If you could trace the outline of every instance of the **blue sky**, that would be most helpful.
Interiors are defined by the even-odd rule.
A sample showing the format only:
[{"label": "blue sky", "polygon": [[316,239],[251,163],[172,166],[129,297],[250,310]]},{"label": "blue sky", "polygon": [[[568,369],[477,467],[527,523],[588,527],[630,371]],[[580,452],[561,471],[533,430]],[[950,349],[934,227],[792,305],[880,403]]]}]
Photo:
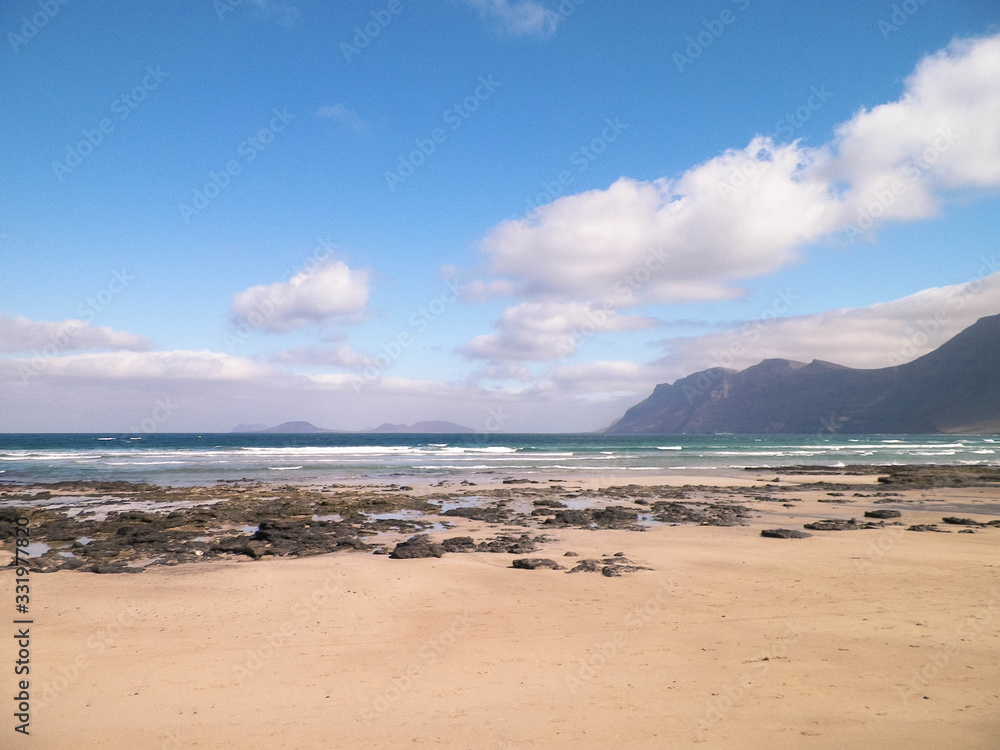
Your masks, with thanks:
[{"label": "blue sky", "polygon": [[[113,4],[14,1],[0,10],[0,166],[5,182],[0,195],[0,430],[132,430],[143,424],[165,431],[229,429],[235,423],[303,419],[341,430],[440,417],[481,429],[499,408],[509,431],[599,430],[658,383],[719,363],[743,368],[766,356],[829,359],[865,368],[890,365],[886,352],[919,356],[983,314],[1000,313],[993,280],[998,223],[998,7],[990,2],[841,3],[822,7],[763,1],[606,3],[595,0],[446,0],[332,3],[232,0]],[[933,159],[869,226],[855,226],[871,200],[927,152]],[[611,290],[637,272],[651,274],[625,297]],[[766,322],[752,338],[740,332],[748,321]]]}]

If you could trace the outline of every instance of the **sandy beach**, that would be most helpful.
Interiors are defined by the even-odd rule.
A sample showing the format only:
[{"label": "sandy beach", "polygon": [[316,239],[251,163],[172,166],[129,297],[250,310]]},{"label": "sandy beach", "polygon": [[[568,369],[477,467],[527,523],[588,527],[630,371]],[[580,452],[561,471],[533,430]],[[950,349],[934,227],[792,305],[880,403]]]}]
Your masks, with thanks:
[{"label": "sandy beach", "polygon": [[[999,517],[1000,493],[994,486],[903,490],[888,503],[793,484],[818,478],[783,476],[780,485],[796,502],[749,501],[754,513],[745,526],[660,525],[635,530],[559,528],[533,557],[550,559],[568,569],[580,559],[623,556],[642,569],[617,576],[510,568],[515,555],[477,552],[407,560],[356,550],[296,558],[244,557],[149,568],[140,575],[104,575],[75,571],[32,574],[31,738],[22,745],[49,748],[359,748],[418,747],[510,749],[519,748],[996,748],[1000,741],[998,528],[940,524],[950,512],[983,523]],[[815,531],[806,539],[763,538],[764,528],[798,529],[815,519],[849,519],[875,508],[902,508],[901,525],[846,531]],[[432,540],[522,529],[455,517],[449,530],[429,532]],[[752,493],[761,476],[717,481]],[[870,487],[874,477],[836,476],[832,481]],[[906,528],[932,522],[948,533],[917,533]]]}]

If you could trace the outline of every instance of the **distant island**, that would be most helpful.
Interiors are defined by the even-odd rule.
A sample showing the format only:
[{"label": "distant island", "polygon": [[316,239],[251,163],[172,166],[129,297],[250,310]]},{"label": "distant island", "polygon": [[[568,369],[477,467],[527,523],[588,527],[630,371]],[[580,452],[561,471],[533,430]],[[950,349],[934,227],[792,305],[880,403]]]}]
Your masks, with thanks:
[{"label": "distant island", "polygon": [[[412,425],[385,423],[377,427],[359,432],[389,434],[397,433],[410,434],[470,434],[476,432],[470,428],[447,421],[419,421]],[[235,433],[303,434],[330,433],[344,433],[349,431],[320,428],[306,421],[288,421],[273,427],[268,427],[262,424],[241,424],[234,427],[230,432]]]},{"label": "distant island", "polygon": [[657,385],[652,395],[629,410],[604,432],[611,434],[701,434],[724,433],[747,434],[1000,434],[1000,315],[984,317],[934,351],[904,365],[880,369],[855,369],[817,360],[808,364],[784,359],[769,359],[742,371],[716,367],[693,374],[669,384]]}]

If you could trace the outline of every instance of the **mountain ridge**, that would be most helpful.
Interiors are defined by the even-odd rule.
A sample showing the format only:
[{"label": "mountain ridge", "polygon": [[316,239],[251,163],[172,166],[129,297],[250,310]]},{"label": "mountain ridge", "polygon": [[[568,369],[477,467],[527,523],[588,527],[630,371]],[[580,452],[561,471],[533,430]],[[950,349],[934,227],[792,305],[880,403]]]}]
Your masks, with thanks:
[{"label": "mountain ridge", "polygon": [[713,367],[666,384],[658,384],[650,396],[634,406],[603,432],[610,434],[702,434],[720,432],[743,434],[828,434],[832,433],[959,434],[1000,433],[1000,378],[995,373],[1000,364],[1000,314],[981,318],[933,351],[904,365],[875,369],[858,369],[820,360],[805,363],[782,359],[768,359],[741,371]]}]

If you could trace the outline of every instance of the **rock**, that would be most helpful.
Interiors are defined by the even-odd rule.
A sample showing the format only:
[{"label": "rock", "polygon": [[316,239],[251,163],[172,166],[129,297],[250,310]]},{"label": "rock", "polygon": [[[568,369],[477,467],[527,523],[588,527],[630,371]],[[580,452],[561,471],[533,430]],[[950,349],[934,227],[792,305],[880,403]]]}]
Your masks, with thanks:
[{"label": "rock", "polygon": [[544,499],[535,500],[533,503],[534,506],[539,507],[564,508],[568,507],[566,504],[554,499],[542,498]]},{"label": "rock", "polygon": [[864,516],[868,518],[886,519],[891,518],[898,518],[902,516],[901,511],[885,509],[876,509],[878,510],[866,511],[864,512]]},{"label": "rock", "polygon": [[859,525],[854,518],[849,520],[837,519],[826,519],[810,523],[804,524],[804,528],[812,530],[833,531],[850,530],[854,530],[862,528],[876,528],[874,524]]},{"label": "rock", "polygon": [[623,573],[628,573],[640,570],[650,570],[650,568],[636,565],[626,557],[609,557],[602,559],[581,559],[569,573],[586,572],[599,573],[608,577],[618,577]]},{"label": "rock", "polygon": [[811,537],[812,535],[803,531],[787,529],[766,529],[761,531],[761,536],[763,537],[787,539],[798,539]]},{"label": "rock", "polygon": [[528,534],[523,534],[517,537],[501,534],[492,539],[481,542],[477,545],[476,551],[494,553],[526,554],[536,551],[539,544],[550,540],[547,536],[537,536],[533,538]]},{"label": "rock", "polygon": [[980,526],[980,523],[970,518],[950,517],[942,517],[942,522],[953,525]]},{"label": "rock", "polygon": [[438,558],[442,557],[445,551],[442,545],[431,542],[427,535],[415,535],[404,542],[397,544],[395,548],[389,556],[392,559],[410,559],[434,557]]},{"label": "rock", "polygon": [[730,526],[743,525],[753,512],[746,506],[734,504],[694,502],[685,503],[665,501],[655,501],[651,507],[655,514],[653,519],[665,523],[695,523],[700,525],[721,526]]},{"label": "rock", "polygon": [[939,529],[936,524],[918,524],[909,526],[907,530],[919,532],[927,532],[950,533],[950,531]]},{"label": "rock", "polygon": [[963,534],[975,534],[976,532],[972,529],[963,529],[958,532],[958,533]]},{"label": "rock", "polygon": [[518,558],[512,561],[511,567],[520,569],[533,570],[540,568],[549,568],[555,570],[564,570],[564,567],[550,559],[544,558]]},{"label": "rock", "polygon": [[464,507],[454,508],[443,512],[439,515],[446,516],[461,517],[476,521],[490,523],[505,523],[511,518],[511,513],[505,508],[495,505],[487,507]]},{"label": "rock", "polygon": [[456,553],[468,553],[476,551],[477,545],[471,537],[465,536],[463,537],[453,537],[442,541],[441,545],[445,552]]},{"label": "rock", "polygon": [[565,558],[566,557],[577,557],[580,555],[577,553],[572,551],[568,551],[564,553]]},{"label": "rock", "polygon": [[608,506],[602,509],[592,511],[591,516],[597,527],[603,529],[617,529],[632,528],[637,524],[638,518],[638,513],[622,506]]}]

